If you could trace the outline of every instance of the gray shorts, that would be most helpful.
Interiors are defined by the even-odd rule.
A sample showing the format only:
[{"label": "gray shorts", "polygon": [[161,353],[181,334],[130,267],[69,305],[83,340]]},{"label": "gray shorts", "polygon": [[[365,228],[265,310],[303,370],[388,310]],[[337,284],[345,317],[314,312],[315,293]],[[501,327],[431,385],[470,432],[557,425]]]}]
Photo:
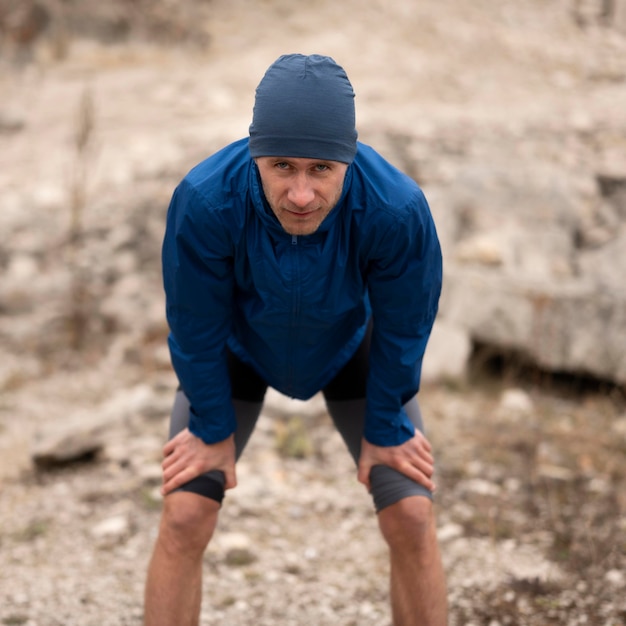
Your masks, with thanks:
[{"label": "gray shorts", "polygon": [[[406,476],[387,466],[379,465],[373,467],[370,474],[371,494],[377,512],[390,505],[406,497],[418,495],[432,499],[432,493],[427,489]],[[355,462],[357,464],[360,454],[365,412],[365,399],[331,400],[327,398],[327,407],[333,421]],[[235,434],[236,456],[239,458],[253,431],[263,403],[232,399],[237,420],[237,430]],[[221,502],[224,496],[224,476],[222,472],[215,470],[202,475],[179,488],[178,490],[192,492]],[[170,438],[188,426],[189,422],[189,403],[183,391],[179,390],[176,395],[170,421]],[[417,399],[413,398],[405,406],[406,412],[417,429],[423,432],[422,418]]]}]

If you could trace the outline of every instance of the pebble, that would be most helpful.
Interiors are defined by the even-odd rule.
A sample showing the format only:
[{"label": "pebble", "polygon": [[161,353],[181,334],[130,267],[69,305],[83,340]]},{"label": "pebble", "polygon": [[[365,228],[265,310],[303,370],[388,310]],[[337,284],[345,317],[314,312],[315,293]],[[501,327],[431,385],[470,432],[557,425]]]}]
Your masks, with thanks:
[{"label": "pebble", "polygon": [[616,569],[613,569],[606,572],[605,577],[606,582],[613,586],[618,587],[624,587],[626,583],[626,576],[624,572]]},{"label": "pebble", "polygon": [[533,401],[528,393],[521,389],[516,388],[512,388],[504,391],[501,396],[498,408],[500,412],[511,417],[523,417],[532,414],[534,407]]},{"label": "pebble", "polygon": [[462,526],[458,524],[452,523],[448,523],[438,529],[437,534],[439,541],[442,543],[455,539],[462,536],[464,532]]},{"label": "pebble", "polygon": [[130,527],[130,522],[127,516],[120,515],[104,519],[92,529],[91,534],[97,539],[102,539],[121,538],[128,534]]},{"label": "pebble", "polygon": [[501,488],[497,484],[478,478],[462,481],[461,486],[464,490],[483,495],[497,497],[501,492]]}]

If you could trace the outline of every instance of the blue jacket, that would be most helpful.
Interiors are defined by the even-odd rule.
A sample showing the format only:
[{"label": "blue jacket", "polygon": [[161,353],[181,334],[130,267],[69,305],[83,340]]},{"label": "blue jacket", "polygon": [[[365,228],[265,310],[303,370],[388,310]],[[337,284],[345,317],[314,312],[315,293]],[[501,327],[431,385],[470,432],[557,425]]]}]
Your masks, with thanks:
[{"label": "blue jacket", "polygon": [[227,346],[275,389],[294,398],[307,399],[324,387],[350,359],[363,337],[371,314],[373,324],[364,437],[375,445],[399,445],[415,434],[402,405],[418,392],[422,359],[437,310],[442,278],[441,251],[428,204],[416,183],[388,163],[370,147],[360,143],[354,162],[348,167],[340,200],[313,235],[291,236],[284,231],[265,200],[255,162],[250,158],[247,138],[231,144],[193,168],[176,189],[169,208],[162,257],[171,357],[175,371],[191,405],[190,431],[210,444],[224,439],[236,430],[226,359]]}]

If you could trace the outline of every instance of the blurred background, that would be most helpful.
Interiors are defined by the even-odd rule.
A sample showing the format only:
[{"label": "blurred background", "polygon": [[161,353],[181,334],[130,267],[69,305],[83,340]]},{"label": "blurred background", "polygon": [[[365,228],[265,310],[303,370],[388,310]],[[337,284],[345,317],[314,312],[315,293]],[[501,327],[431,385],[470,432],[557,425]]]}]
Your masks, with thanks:
[{"label": "blurred background", "polygon": [[[438,461],[440,535],[450,587],[451,625],[626,625],[626,62],[626,3],[622,0],[390,0],[299,3],[287,0],[110,0],[0,0],[0,593],[0,623],[48,626],[141,624],[143,576],[158,523],[161,449],[176,383],[167,352],[159,255],[167,206],[174,187],[191,167],[215,150],[248,133],[256,84],[280,53],[325,53],[344,66],[355,88],[359,136],[418,181],[431,204],[444,251],[445,281],[439,316],[426,356],[421,402]],[[206,556],[204,623],[388,626],[385,556],[369,501],[318,397],[305,404],[269,392],[262,421],[239,467],[240,486],[227,497],[219,533]]]}]

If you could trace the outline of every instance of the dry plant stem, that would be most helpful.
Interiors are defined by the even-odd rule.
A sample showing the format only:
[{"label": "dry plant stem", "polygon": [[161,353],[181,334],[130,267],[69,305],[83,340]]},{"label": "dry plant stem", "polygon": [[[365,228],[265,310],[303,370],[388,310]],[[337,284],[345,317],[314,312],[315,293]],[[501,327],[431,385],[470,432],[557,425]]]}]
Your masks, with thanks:
[{"label": "dry plant stem", "polygon": [[90,90],[86,89],[82,95],[77,115],[74,141],[75,151],[75,160],[70,189],[70,221],[68,237],[68,262],[72,278],[71,283],[70,304],[71,308],[69,316],[71,345],[74,350],[82,349],[87,331],[87,310],[88,291],[87,287],[88,279],[81,270],[80,255],[84,237],[84,214],[87,201],[87,179],[92,160],[91,148],[95,121],[93,98]]}]

